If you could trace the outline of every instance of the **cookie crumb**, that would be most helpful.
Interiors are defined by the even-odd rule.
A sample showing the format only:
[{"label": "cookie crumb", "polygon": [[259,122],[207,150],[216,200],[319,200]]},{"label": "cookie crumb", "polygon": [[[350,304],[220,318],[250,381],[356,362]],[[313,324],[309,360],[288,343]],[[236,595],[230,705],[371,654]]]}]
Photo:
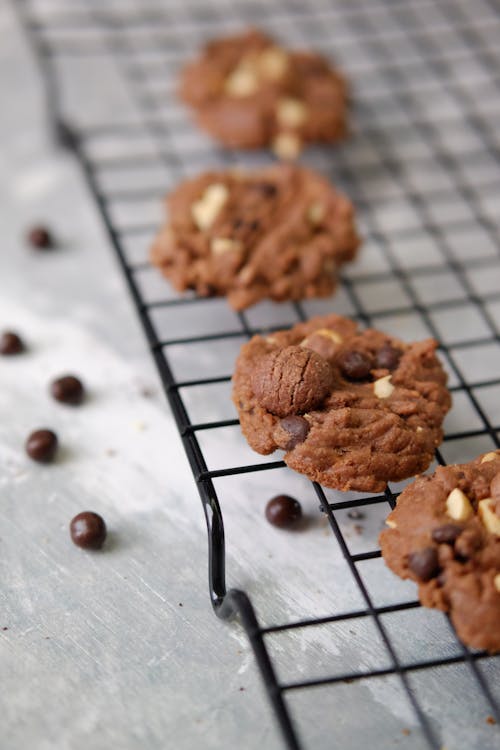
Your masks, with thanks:
[{"label": "cookie crumb", "polygon": [[494,717],[490,715],[488,715],[485,720],[487,724],[492,725],[496,725],[497,722],[496,721]]},{"label": "cookie crumb", "polygon": [[347,516],[352,520],[361,520],[365,518],[365,514],[361,511],[354,509],[349,511],[348,510]]}]

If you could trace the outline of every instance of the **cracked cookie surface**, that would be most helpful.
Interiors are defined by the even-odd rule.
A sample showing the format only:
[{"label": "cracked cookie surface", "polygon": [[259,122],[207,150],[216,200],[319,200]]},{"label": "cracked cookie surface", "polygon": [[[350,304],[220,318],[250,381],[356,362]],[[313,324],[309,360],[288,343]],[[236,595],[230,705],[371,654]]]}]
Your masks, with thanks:
[{"label": "cracked cookie surface", "polygon": [[347,87],[344,78],[322,55],[311,52],[286,50],[261,31],[251,28],[237,35],[209,42],[198,59],[187,65],[182,72],[179,96],[194,110],[198,124],[223,143],[234,148],[256,148],[270,145],[281,159],[296,158],[304,142],[333,142],[343,137],[346,131]]},{"label": "cracked cookie surface", "polygon": [[359,242],[350,201],[336,191],[330,183],[315,172],[294,165],[280,164],[263,169],[245,172],[227,171],[205,173],[180,185],[168,198],[169,220],[158,234],[151,250],[151,260],[180,292],[191,288],[200,296],[226,296],[230,305],[238,311],[266,298],[279,301],[328,296],[337,285],[337,267],[354,258]]},{"label": "cracked cookie surface", "polygon": [[293,469],[326,486],[341,490],[376,492],[383,490],[388,481],[398,481],[423,471],[431,464],[435,449],[442,439],[442,421],[452,402],[446,386],[447,377],[435,353],[436,343],[433,339],[407,344],[373,329],[359,330],[355,322],[337,315],[328,315],[298,324],[289,330],[274,332],[267,337],[255,336],[243,346],[236,363],[233,379],[233,400],[238,410],[243,433],[252,448],[263,455],[279,449],[285,450],[284,461]]},{"label": "cracked cookie surface", "polygon": [[420,600],[424,606],[436,608],[449,613],[458,635],[468,645],[494,652],[500,652],[500,451],[491,451],[466,464],[439,467],[432,476],[419,477],[403,491],[387,520],[389,528],[381,533],[380,540],[383,556],[388,566],[401,578],[410,578],[418,583]]}]

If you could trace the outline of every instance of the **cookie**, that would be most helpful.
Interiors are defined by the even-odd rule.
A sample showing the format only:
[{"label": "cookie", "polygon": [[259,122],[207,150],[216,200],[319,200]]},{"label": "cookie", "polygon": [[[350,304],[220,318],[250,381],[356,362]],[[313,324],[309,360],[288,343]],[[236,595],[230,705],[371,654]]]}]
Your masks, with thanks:
[{"label": "cookie", "polygon": [[244,172],[231,171],[209,172],[182,184],[168,197],[169,221],[161,230],[152,247],[151,260],[180,292],[191,288],[200,296],[226,296],[234,310],[241,310],[265,298],[279,301],[328,296],[337,285],[337,268],[355,256],[359,242],[354,223],[353,208],[349,200],[340,194],[323,178],[312,171],[290,164],[278,164],[259,170]]},{"label": "cookie", "polygon": [[270,37],[255,28],[242,33],[208,43],[199,58],[186,66],[182,73],[179,95],[194,111],[198,124],[225,145],[235,148],[257,148],[270,145],[280,159],[293,159],[298,155],[304,142],[334,142],[346,135],[347,86],[343,77],[319,54],[301,51],[289,51],[280,46]]},{"label": "cookie", "polygon": [[449,614],[459,637],[468,645],[494,652],[500,652],[500,450],[483,455],[466,464],[439,467],[432,476],[420,476],[402,492],[395,508],[387,518],[388,529],[381,533],[380,540],[383,556],[388,566],[402,578],[410,578],[418,583],[420,600],[424,606],[437,608]]},{"label": "cookie", "polygon": [[383,491],[388,481],[402,480],[426,469],[432,461],[435,447],[442,441],[442,421],[452,402],[446,387],[447,376],[435,354],[436,343],[433,339],[407,344],[373,329],[359,330],[355,322],[337,315],[328,315],[295,325],[292,329],[267,336],[255,336],[243,346],[237,360],[233,380],[233,400],[238,410],[243,433],[252,448],[262,454],[269,454],[279,448],[285,450],[284,461],[293,469],[333,489],[373,492]]}]

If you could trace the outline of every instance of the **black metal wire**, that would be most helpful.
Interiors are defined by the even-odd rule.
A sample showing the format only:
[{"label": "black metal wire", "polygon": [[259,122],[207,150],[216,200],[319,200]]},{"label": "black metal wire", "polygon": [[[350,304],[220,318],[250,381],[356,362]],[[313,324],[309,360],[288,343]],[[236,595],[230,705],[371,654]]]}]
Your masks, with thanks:
[{"label": "black metal wire", "polygon": [[[341,21],[350,29],[352,38],[371,53],[370,71],[382,76],[391,93],[375,92],[356,105],[363,136],[378,149],[381,165],[418,216],[418,226],[404,226],[387,232],[377,218],[377,208],[385,199],[367,194],[362,180],[343,149],[336,150],[330,166],[363,215],[366,239],[379,245],[389,270],[346,275],[341,282],[354,311],[353,317],[365,325],[374,325],[380,318],[416,313],[438,341],[458,382],[450,390],[465,393],[482,427],[446,434],[445,442],[486,435],[498,448],[500,426],[492,423],[475,394],[481,388],[500,385],[500,376],[469,382],[454,354],[464,348],[499,344],[500,337],[487,305],[500,300],[500,290],[478,296],[467,277],[471,267],[498,270],[500,228],[482,211],[479,190],[463,181],[461,170],[485,156],[500,166],[498,147],[487,122],[467,90],[453,82],[450,59],[417,16],[422,1],[410,4],[393,0],[360,0],[336,5],[312,0],[272,2],[211,3],[210,7],[188,0],[180,26],[174,6],[149,0],[115,11],[95,0],[80,0],[68,9],[44,12],[35,0],[20,0],[15,4],[38,58],[47,90],[47,113],[56,135],[77,156],[124,275],[169,401],[202,499],[208,534],[210,598],[216,614],[223,619],[238,617],[248,636],[285,741],[292,750],[303,748],[285,697],[291,691],[395,674],[412,706],[428,746],[437,750],[441,743],[408,679],[414,671],[466,663],[492,715],[500,722],[500,709],[486,678],[477,665],[491,656],[462,646],[459,655],[405,663],[399,658],[382,616],[420,608],[419,601],[406,601],[378,607],[357,568],[360,562],[380,558],[380,549],[351,554],[336,514],[348,508],[387,504],[393,508],[398,495],[388,490],[382,495],[330,502],[320,485],[313,485],[320,504],[364,602],[363,609],[261,627],[249,597],[241,590],[226,590],[224,523],[213,479],[283,468],[282,460],[210,470],[197,437],[198,433],[236,425],[237,419],[192,423],[181,392],[192,387],[229,382],[230,374],[214,377],[200,373],[195,379],[176,379],[169,360],[170,347],[246,338],[260,331],[249,323],[247,312],[236,315],[234,329],[165,339],[159,335],[153,318],[154,310],[176,308],[182,316],[183,305],[209,305],[209,301],[192,298],[145,300],[137,278],[148,264],[128,261],[125,245],[128,238],[152,233],[157,228],[148,222],[121,227],[113,220],[112,207],[115,201],[130,203],[152,198],[158,195],[157,187],[106,189],[99,180],[102,169],[116,171],[161,162],[176,179],[184,175],[185,160],[176,151],[173,138],[181,122],[176,114],[157,114],[158,96],[147,85],[156,61],[137,59],[128,31],[139,28],[148,32],[141,36],[141,52],[158,52],[166,49],[178,62],[192,54],[191,21],[213,36],[223,22],[255,22],[255,7],[259,8],[259,22],[271,25],[286,21],[299,38],[304,35],[315,44],[329,46],[331,36],[322,14]],[[265,641],[275,633],[368,617],[374,623],[391,663],[388,668],[347,672],[286,683],[279,681]],[[66,122],[58,84],[58,62],[66,57],[93,56],[99,53],[110,55],[140,112],[141,122]],[[460,101],[462,119],[475,133],[480,145],[460,152],[460,159],[440,144],[440,129],[420,112],[405,75],[423,61]],[[392,250],[392,243],[430,236],[444,269],[457,279],[464,296],[424,303],[413,285],[416,279],[432,278],[437,266],[429,264],[408,271]],[[433,161],[449,176],[453,188],[414,189],[391,146],[391,137],[400,142],[418,135],[429,148]],[[479,63],[487,75],[485,92],[493,81],[500,95],[500,85],[492,73],[499,61],[482,40],[477,28],[470,24],[459,3],[445,0],[438,4],[453,31],[462,39],[467,50],[461,54]],[[441,340],[432,316],[465,303],[474,305],[484,324],[487,335],[451,343]],[[497,249],[495,258],[456,259],[446,232],[465,230],[480,225]],[[397,280],[406,293],[409,304],[389,306],[374,314],[363,302],[360,286],[389,279]],[[140,137],[146,134],[155,147],[155,153],[144,157],[132,149],[122,157],[93,157],[92,142],[106,136]],[[400,65],[390,52],[390,36],[378,33],[377,15],[388,14],[393,34],[411,43],[419,50],[419,59]],[[429,211],[428,202],[452,195],[462,198],[473,217],[437,222]],[[399,104],[410,122],[391,125],[390,132],[377,122],[377,106]],[[481,183],[480,190],[500,190],[500,172]],[[410,154],[403,164],[429,168],[429,158]],[[206,145],[189,150],[190,164],[209,155]],[[303,304],[293,304],[297,321],[307,318]],[[377,174],[378,164],[362,168],[365,179]],[[223,164],[235,157],[219,148],[216,152]],[[64,34],[85,31],[85,35],[65,41]],[[441,450],[437,452],[437,461],[445,463]],[[448,125],[448,118],[441,118],[440,127]],[[499,12],[488,0],[492,13]],[[449,118],[451,128],[458,120]]]}]

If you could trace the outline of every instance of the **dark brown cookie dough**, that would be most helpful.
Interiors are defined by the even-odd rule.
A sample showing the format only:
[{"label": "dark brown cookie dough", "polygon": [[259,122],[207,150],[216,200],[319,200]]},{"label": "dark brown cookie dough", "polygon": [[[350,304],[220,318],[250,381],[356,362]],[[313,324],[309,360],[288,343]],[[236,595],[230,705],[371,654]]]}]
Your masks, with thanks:
[{"label": "dark brown cookie dough", "polygon": [[329,315],[296,325],[290,330],[273,333],[267,337],[255,336],[243,346],[237,361],[233,381],[233,400],[239,412],[242,431],[253,449],[262,454],[268,454],[279,448],[286,451],[284,459],[289,466],[326,486],[341,490],[382,491],[388,481],[398,481],[424,471],[432,461],[435,448],[442,439],[442,421],[452,402],[446,387],[447,378],[435,354],[436,342],[431,339],[409,345],[373,329],[360,331],[355,323],[337,315]]},{"label": "dark brown cookie dough", "polygon": [[352,206],[348,199],[336,192],[329,182],[315,172],[294,165],[281,164],[263,169],[246,172],[228,171],[207,173],[183,183],[168,197],[169,221],[161,230],[152,247],[151,260],[180,292],[191,288],[201,296],[226,296],[233,309],[241,310],[265,298],[281,301],[328,296],[337,285],[337,268],[354,257],[359,243],[355,227]]},{"label": "dark brown cookie dough", "polygon": [[256,29],[250,29],[240,34],[208,43],[199,58],[185,67],[182,74],[179,92],[181,98],[194,110],[198,124],[227,146],[238,148],[256,148],[270,145],[278,156],[285,159],[296,158],[304,142],[335,142],[346,134],[347,87],[345,80],[321,55],[310,52],[289,51],[280,46],[270,37]]},{"label": "dark brown cookie dough", "polygon": [[494,652],[500,652],[500,451],[486,453],[467,464],[439,467],[433,475],[418,477],[399,497],[396,508],[388,515],[387,524],[391,527],[380,534],[382,553],[388,566],[402,578],[411,578],[419,584],[419,597],[423,605],[448,612],[459,637],[468,645]]}]

